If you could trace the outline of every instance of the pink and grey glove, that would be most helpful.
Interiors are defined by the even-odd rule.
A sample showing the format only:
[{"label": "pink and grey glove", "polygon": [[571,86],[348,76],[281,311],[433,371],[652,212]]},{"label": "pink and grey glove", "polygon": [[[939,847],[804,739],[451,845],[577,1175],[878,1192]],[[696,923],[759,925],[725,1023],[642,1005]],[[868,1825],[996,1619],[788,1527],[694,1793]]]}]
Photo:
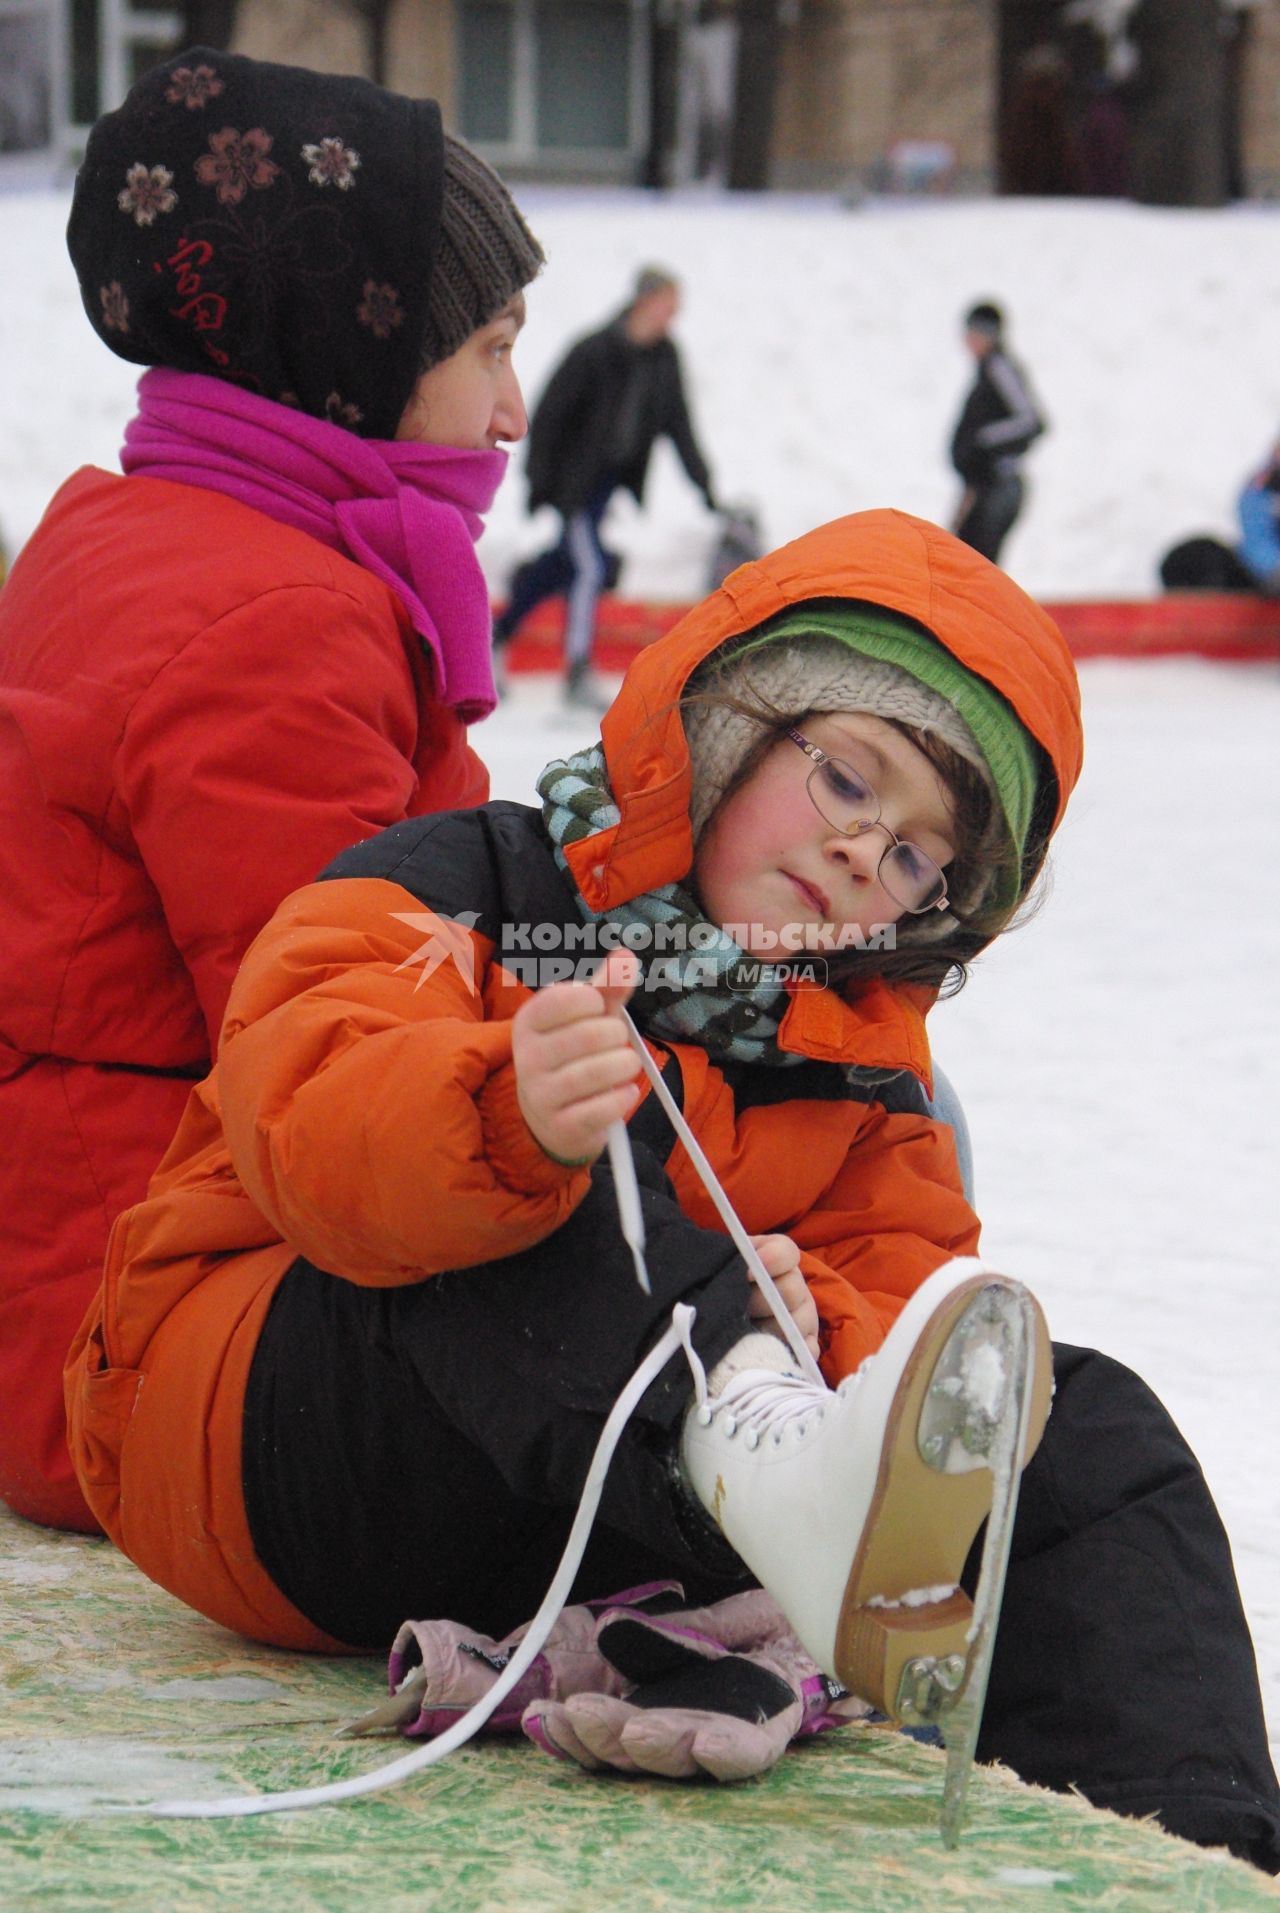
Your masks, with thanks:
[{"label": "pink and grey glove", "polygon": [[542,1695],[528,1703],[522,1719],[523,1732],[545,1751],[593,1770],[606,1767],[624,1772],[735,1781],[768,1772],[794,1740],[843,1725],[872,1711],[824,1674],[797,1641],[781,1611],[763,1590],[754,1590],[701,1609],[663,1614],[616,1606],[599,1616],[594,1643],[602,1662],[621,1677],[621,1688],[599,1682],[566,1696]]},{"label": "pink and grey glove", "polygon": [[[393,1641],[388,1668],[389,1699],[339,1731],[349,1737],[397,1729],[408,1737],[434,1737],[450,1728],[462,1714],[490,1691],[530,1628],[527,1622],[499,1641],[451,1620],[406,1621]],[[560,1701],[584,1692],[619,1696],[628,1685],[625,1676],[602,1656],[594,1638],[601,1613],[627,1614],[653,1608],[679,1608],[684,1593],[677,1582],[652,1583],[604,1599],[562,1609],[539,1655],[480,1731],[516,1734],[526,1706],[544,1700]]]}]

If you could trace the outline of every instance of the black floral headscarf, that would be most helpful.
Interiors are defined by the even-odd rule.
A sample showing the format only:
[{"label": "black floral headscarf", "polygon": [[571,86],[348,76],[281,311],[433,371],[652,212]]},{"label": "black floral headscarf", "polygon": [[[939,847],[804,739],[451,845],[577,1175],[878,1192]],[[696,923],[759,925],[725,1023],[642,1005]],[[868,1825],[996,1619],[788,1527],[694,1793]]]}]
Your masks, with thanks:
[{"label": "black floral headscarf", "polygon": [[[446,147],[437,103],[403,97],[359,78],[321,74],[197,47],[150,71],[92,130],[75,188],[67,239],[90,322],[113,351],[132,362],[218,376],[369,438],[391,438],[423,366],[432,275],[440,243]],[[514,270],[505,298],[531,278],[535,265]]]}]

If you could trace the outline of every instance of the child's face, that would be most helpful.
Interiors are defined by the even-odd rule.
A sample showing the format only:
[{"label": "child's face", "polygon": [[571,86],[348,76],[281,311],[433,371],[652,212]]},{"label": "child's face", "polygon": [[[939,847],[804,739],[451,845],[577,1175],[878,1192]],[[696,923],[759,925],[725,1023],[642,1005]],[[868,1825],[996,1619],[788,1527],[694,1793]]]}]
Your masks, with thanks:
[{"label": "child's face", "polygon": [[[877,826],[851,837],[831,827],[814,807],[806,786],[812,763],[786,737],[776,744],[749,778],[720,807],[701,836],[693,868],[694,884],[708,919],[734,936],[751,955],[780,958],[790,949],[822,949],[821,935],[855,925],[869,936],[874,926],[893,924],[906,913],[879,881],[878,864],[892,840]],[[863,775],[880,799],[882,822],[900,838],[912,841],[945,870],[956,852],[953,802],[936,768],[905,734],[880,719],[863,714],[832,713],[802,720],[803,733],[830,755],[845,760]]]},{"label": "child's face", "polygon": [[513,348],[525,317],[524,295],[518,294],[492,321],[476,330],[451,356],[422,374],[397,427],[396,439],[463,449],[493,449],[502,442],[516,443],[526,435],[527,419],[521,388],[512,363]]}]

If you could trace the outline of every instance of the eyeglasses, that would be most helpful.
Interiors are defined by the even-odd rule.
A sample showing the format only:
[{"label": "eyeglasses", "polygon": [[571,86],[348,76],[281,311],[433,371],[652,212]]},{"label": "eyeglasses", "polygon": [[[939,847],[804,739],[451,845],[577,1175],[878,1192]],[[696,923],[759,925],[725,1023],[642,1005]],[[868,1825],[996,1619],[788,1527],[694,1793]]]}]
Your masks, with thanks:
[{"label": "eyeglasses", "polygon": [[947,882],[942,868],[913,843],[900,839],[882,822],[880,800],[866,780],[848,762],[832,758],[796,730],[789,730],[786,736],[814,762],[805,784],[810,798],[823,821],[844,835],[857,836],[875,826],[892,839],[879,861],[876,873],[887,894],[909,914],[923,914],[948,907]]}]

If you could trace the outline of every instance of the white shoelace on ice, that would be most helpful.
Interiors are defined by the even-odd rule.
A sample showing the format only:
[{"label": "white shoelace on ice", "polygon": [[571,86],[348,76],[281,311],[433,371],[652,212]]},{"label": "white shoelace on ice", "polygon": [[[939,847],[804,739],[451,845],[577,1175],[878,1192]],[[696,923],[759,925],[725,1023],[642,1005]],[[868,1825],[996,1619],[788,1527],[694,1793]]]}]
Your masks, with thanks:
[{"label": "white shoelace on ice", "polygon": [[696,1362],[689,1336],[695,1311],[684,1303],[674,1307],[671,1324],[631,1377],[615,1403],[598,1440],[568,1540],[546,1595],[522,1642],[491,1689],[442,1734],[381,1767],[355,1778],[292,1791],[206,1800],[175,1799],[145,1803],[141,1808],[106,1809],[118,1813],[147,1812],[163,1817],[192,1818],[244,1817],[331,1804],[384,1789],[439,1761],[476,1734],[537,1657],[568,1598],[589,1538],[609,1465],[618,1440],[644,1394],[673,1355],[682,1351]]},{"label": "white shoelace on ice", "polygon": [[[568,1539],[550,1587],[524,1639],[492,1689],[445,1732],[402,1757],[352,1779],[293,1791],[199,1801],[176,1799],[116,1810],[180,1818],[232,1818],[303,1809],[380,1791],[437,1762],[476,1735],[539,1654],[571,1591],[599,1504],[609,1463],[625,1426],[645,1393],[672,1356],[682,1351],[691,1371],[697,1404],[710,1406],[704,1367],[693,1346],[690,1332],[697,1312],[688,1304],[676,1303],[668,1329],[637,1368],[616,1401],[599,1438]],[[731,1237],[763,1293],[806,1380],[752,1369],[742,1372],[764,1394],[786,1398],[781,1425],[819,1410],[819,1396],[829,1391],[786,1306],[626,1011],[631,1040],[656,1096],[671,1121]],[[622,1233],[631,1248],[641,1289],[651,1292],[644,1256],[644,1234],[641,1201],[625,1124],[612,1124],[608,1142]],[[718,1407],[738,1379],[734,1377],[714,1405]]]}]

